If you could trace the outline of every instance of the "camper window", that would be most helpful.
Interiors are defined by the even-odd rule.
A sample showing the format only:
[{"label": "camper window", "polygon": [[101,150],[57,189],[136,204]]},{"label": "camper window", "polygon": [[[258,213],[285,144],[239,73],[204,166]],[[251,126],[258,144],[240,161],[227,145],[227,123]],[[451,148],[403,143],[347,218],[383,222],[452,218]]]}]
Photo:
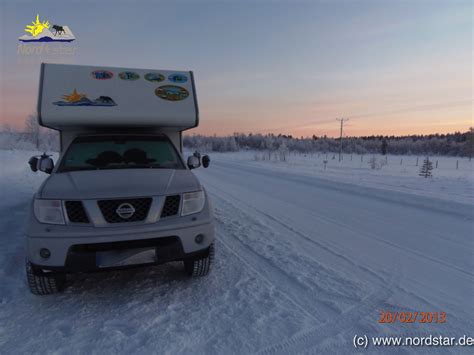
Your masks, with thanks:
[{"label": "camper window", "polygon": [[121,135],[119,136],[88,136],[76,138],[69,147],[63,158],[60,166],[57,172],[65,172],[81,170],[116,169],[147,168],[178,169],[184,169],[184,166],[175,148],[166,136],[133,136]]}]

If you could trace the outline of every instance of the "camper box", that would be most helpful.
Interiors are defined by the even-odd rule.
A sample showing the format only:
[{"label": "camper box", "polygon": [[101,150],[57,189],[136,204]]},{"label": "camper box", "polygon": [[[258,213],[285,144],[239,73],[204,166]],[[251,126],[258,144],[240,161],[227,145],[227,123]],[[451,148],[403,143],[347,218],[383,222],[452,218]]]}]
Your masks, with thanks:
[{"label": "camper box", "polygon": [[42,63],[41,68],[38,102],[38,117],[40,125],[60,131],[62,152],[78,134],[104,132],[143,132],[152,133],[157,132],[166,134],[182,153],[182,131],[196,127],[198,123],[198,107],[194,79],[192,71],[177,71],[150,69],[141,69]]}]

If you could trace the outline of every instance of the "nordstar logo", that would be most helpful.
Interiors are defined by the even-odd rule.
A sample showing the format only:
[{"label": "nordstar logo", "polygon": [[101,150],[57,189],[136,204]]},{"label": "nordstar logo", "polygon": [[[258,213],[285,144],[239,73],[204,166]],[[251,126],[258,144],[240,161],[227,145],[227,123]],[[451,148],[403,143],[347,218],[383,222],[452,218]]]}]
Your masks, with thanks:
[{"label": "nordstar logo", "polygon": [[125,219],[132,217],[135,212],[135,208],[129,203],[121,203],[123,204],[119,205],[116,211],[117,215],[122,218]]},{"label": "nordstar logo", "polygon": [[32,21],[32,24],[26,26],[25,31],[30,34],[19,37],[19,41],[26,42],[71,42],[75,40],[75,37],[69,27],[65,25],[61,25],[57,24],[51,25],[49,21],[41,21],[38,13],[35,21]]}]

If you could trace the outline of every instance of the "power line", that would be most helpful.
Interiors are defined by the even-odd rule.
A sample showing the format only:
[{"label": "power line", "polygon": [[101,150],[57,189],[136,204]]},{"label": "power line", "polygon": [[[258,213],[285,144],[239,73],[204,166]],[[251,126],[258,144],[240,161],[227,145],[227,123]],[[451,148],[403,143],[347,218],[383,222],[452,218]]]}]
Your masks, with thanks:
[{"label": "power line", "polygon": [[348,118],[344,119],[345,118],[338,118],[335,120],[340,121],[340,142],[339,157],[339,161],[343,160],[342,159],[343,140],[343,128],[344,122],[349,120]]},{"label": "power line", "polygon": [[[348,118],[367,118],[375,116],[380,116],[391,115],[399,113],[415,112],[443,108],[448,108],[461,106],[472,105],[474,101],[472,100],[460,100],[456,101],[448,102],[438,104],[434,104],[408,107],[396,110],[385,111],[368,113],[366,114],[357,114],[348,116]],[[278,131],[287,130],[305,127],[311,125],[318,125],[325,124],[331,122],[336,118],[327,119],[318,121],[312,120],[299,125],[295,125],[265,129],[253,131],[255,133],[271,132]]]},{"label": "power line", "polygon": [[440,108],[448,108],[462,106],[473,103],[473,100],[460,100],[462,101],[457,101],[438,104],[433,104],[417,106],[409,107],[396,110],[376,112],[365,114],[356,115],[348,116],[351,118],[365,118],[374,116],[391,115],[399,113],[414,112],[437,109]]}]

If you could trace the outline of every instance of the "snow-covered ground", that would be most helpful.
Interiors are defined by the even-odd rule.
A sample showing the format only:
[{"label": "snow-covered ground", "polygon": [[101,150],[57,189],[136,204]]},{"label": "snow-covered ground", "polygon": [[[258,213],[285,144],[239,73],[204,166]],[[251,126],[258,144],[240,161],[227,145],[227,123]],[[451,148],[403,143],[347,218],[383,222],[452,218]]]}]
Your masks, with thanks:
[{"label": "snow-covered ground", "polygon": [[[352,342],[354,335],[461,336],[473,336],[474,312],[473,172],[471,163],[462,158],[456,171],[456,158],[440,158],[431,180],[420,177],[413,157],[388,157],[388,165],[373,170],[367,165],[368,155],[360,165],[360,156],[345,156],[341,164],[329,156],[326,169],[322,166],[326,156],[290,156],[288,162],[256,161],[254,152],[223,154],[213,154],[210,169],[196,169],[196,174],[206,188],[214,205],[218,240],[215,269],[208,277],[194,280],[185,277],[179,263],[154,267],[73,277],[63,294],[41,297],[30,295],[24,280],[22,235],[28,200],[46,175],[30,173],[26,163],[32,152],[0,151],[0,211],[1,215],[0,266],[0,353],[97,353],[212,353],[217,354],[240,353],[354,353]],[[446,312],[447,319],[445,324],[378,324],[381,310],[393,311]],[[438,351],[444,353],[472,353],[472,348],[370,348],[360,352],[379,353],[391,350],[397,353],[420,353]]]},{"label": "snow-covered ground", "polygon": [[384,190],[398,191],[421,196],[435,197],[439,199],[474,204],[474,161],[464,157],[429,156],[429,160],[433,163],[432,178],[424,179],[419,177],[420,169],[426,156],[410,156],[366,154],[367,155],[343,154],[340,162],[337,153],[319,153],[309,154],[291,153],[286,155],[286,161],[282,161],[278,153],[271,153],[271,160],[266,152],[242,151],[244,152],[211,154],[214,160],[224,161],[230,160],[247,164],[253,164],[277,171],[284,171],[336,181],[349,183],[367,187],[374,187]]}]

